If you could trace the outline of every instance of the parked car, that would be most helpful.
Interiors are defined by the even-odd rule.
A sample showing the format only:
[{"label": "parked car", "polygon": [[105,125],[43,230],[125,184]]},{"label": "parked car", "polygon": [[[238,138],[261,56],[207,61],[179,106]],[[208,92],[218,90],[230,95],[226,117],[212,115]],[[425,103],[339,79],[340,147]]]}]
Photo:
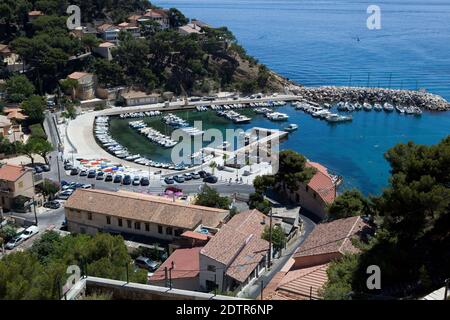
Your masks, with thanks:
[{"label": "parked car", "polygon": [[74,190],[71,189],[64,191],[60,193],[59,192],[58,199],[65,200],[66,200],[72,195],[73,191]]},{"label": "parked car", "polygon": [[171,185],[169,184],[174,184],[175,181],[174,180],[172,177],[166,177],[164,180],[165,183]]},{"label": "parked car", "polygon": [[191,175],[192,179],[197,180],[201,178],[199,174],[194,172],[195,173],[191,173]]},{"label": "parked car", "polygon": [[74,169],[73,165],[71,164],[65,164],[64,166],[64,170],[68,171]]},{"label": "parked car", "polygon": [[86,170],[81,170],[80,174],[78,175],[81,177],[89,175],[88,174]]},{"label": "parked car", "polygon": [[134,178],[132,182],[133,186],[139,186],[141,183],[141,178],[138,176],[134,177]]},{"label": "parked car", "polygon": [[44,165],[41,167],[44,172],[49,172],[50,170],[50,166],[48,165]]},{"label": "parked car", "polygon": [[185,181],[184,177],[180,175],[181,176],[177,175],[172,178],[178,183],[184,183]]},{"label": "parked car", "polygon": [[91,189],[92,187],[92,185],[90,184],[86,184],[81,187],[83,189]]},{"label": "parked car", "polygon": [[213,175],[209,176],[203,179],[203,182],[207,183],[211,183],[214,184],[218,182],[218,178],[215,176],[211,176]]},{"label": "parked car", "polygon": [[172,186],[168,187],[165,190],[165,192],[172,191],[170,192],[177,193],[182,193],[183,191],[182,189]]},{"label": "parked car", "polygon": [[141,185],[144,186],[149,186],[150,183],[148,178],[144,177],[143,177],[140,182]]},{"label": "parked car", "polygon": [[155,272],[158,268],[160,265],[160,264],[146,257],[143,257],[141,256],[136,259],[135,260],[135,265],[139,267],[147,270],[151,272]]},{"label": "parked car", "polygon": [[11,250],[13,249],[22,243],[25,240],[20,236],[16,236],[8,242],[5,246],[5,248]]},{"label": "parked car", "polygon": [[95,178],[96,176],[96,171],[94,170],[90,170],[88,173],[87,178]]},{"label": "parked car", "polygon": [[122,182],[123,185],[130,185],[132,183],[131,176],[129,175],[125,175]]},{"label": "parked car", "polygon": [[98,172],[96,178],[96,180],[103,180],[105,176],[104,172]]},{"label": "parked car", "polygon": [[110,182],[113,181],[113,175],[111,174],[107,174],[104,181],[106,182]]},{"label": "parked car", "polygon": [[201,178],[205,178],[206,176],[206,172],[202,170],[203,171],[199,171],[198,174]]},{"label": "parked car", "polygon": [[35,166],[34,169],[35,173],[42,173],[44,170],[43,171],[42,167],[38,166]]},{"label": "parked car", "polygon": [[183,177],[185,180],[186,181],[192,180],[192,177],[190,173],[187,173],[183,174]]},{"label": "parked car", "polygon": [[44,207],[47,208],[52,209],[56,209],[60,208],[61,204],[57,201],[50,201],[45,203],[44,202]]},{"label": "parked car", "polygon": [[71,177],[72,176],[75,176],[79,174],[79,170],[77,168],[73,168],[70,172]]},{"label": "parked car", "polygon": [[32,237],[38,233],[39,233],[39,228],[36,226],[31,226],[25,230],[20,237],[22,237],[24,241]]},{"label": "parked car", "polygon": [[116,175],[114,178],[113,182],[116,183],[121,183],[122,181],[122,176],[120,175]]}]

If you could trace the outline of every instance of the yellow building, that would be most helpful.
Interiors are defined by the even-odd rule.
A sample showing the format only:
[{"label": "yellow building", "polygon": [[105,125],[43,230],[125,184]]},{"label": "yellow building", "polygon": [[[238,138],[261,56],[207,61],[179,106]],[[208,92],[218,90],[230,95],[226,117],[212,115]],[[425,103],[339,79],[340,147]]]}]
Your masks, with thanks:
[{"label": "yellow building", "polygon": [[205,228],[219,228],[228,219],[229,211],[225,210],[187,204],[160,197],[123,191],[115,192],[100,190],[87,190],[77,189],[65,204],[65,212],[69,231],[73,233],[81,233],[94,234],[98,232],[104,232],[135,235],[170,241],[180,238],[182,233]]}]

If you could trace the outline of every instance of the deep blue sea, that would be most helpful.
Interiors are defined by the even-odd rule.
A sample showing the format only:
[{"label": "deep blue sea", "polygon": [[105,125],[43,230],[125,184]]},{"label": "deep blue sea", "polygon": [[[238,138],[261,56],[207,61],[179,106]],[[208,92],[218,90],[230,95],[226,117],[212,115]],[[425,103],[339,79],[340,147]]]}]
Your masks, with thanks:
[{"label": "deep blue sea", "polygon": [[[374,86],[412,89],[423,88],[440,95],[450,101],[450,1],[446,0],[333,0],[181,0],[161,0],[152,2],[164,8],[176,7],[191,18],[196,18],[215,26],[227,26],[251,55],[278,73],[302,84],[311,86],[332,85]],[[388,184],[389,166],[383,157],[384,152],[399,142],[412,141],[423,144],[435,144],[450,133],[450,113],[425,113],[420,118],[391,113],[362,112],[354,113],[354,119],[352,123],[333,126],[292,109],[287,111],[291,116],[290,121],[300,124],[300,129],[283,144],[283,148],[291,148],[303,154],[312,160],[322,163],[345,178],[344,188],[357,187],[365,193],[378,194]],[[366,25],[368,5],[377,4],[381,10],[381,30],[369,30]]]}]

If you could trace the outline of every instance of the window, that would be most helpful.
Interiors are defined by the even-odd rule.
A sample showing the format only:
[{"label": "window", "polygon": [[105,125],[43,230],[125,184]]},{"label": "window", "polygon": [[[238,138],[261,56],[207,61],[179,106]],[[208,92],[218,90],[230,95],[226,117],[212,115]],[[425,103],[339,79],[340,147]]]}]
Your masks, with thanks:
[{"label": "window", "polygon": [[216,272],[216,266],[212,265],[208,265],[207,268],[207,270],[212,272]]},{"label": "window", "polygon": [[166,230],[166,234],[168,235],[172,235],[172,228],[171,227],[167,227]]},{"label": "window", "polygon": [[174,235],[178,237],[182,235],[181,234],[183,233],[183,230],[181,229],[176,229]]},{"label": "window", "polygon": [[132,221],[131,220],[127,220],[127,224],[128,228],[132,228]]},{"label": "window", "polygon": [[83,227],[80,228],[80,233],[83,234],[87,233],[86,232],[86,229]]},{"label": "window", "polygon": [[159,225],[158,226],[158,233],[162,234],[163,232],[163,227]]},{"label": "window", "polygon": [[149,232],[150,231],[150,227],[149,223],[145,223],[145,231]]},{"label": "window", "polygon": [[141,226],[140,227],[140,222],[135,222],[134,226],[136,230],[140,230]]},{"label": "window", "polygon": [[88,214],[88,220],[92,220],[92,213],[88,212],[87,216]]},{"label": "window", "polygon": [[111,217],[107,216],[106,219],[107,224],[110,225],[111,223]]},{"label": "window", "polygon": [[122,227],[123,223],[121,218],[118,218],[118,226],[121,227]]}]

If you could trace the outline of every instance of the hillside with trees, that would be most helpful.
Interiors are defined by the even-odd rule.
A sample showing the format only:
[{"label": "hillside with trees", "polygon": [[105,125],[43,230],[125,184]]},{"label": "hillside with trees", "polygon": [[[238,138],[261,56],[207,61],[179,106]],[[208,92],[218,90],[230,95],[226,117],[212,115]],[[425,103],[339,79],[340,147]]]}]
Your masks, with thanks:
[{"label": "hillside with trees", "polygon": [[[105,87],[123,85],[131,86],[144,91],[171,91],[177,94],[205,95],[222,90],[236,90],[246,93],[282,90],[287,81],[269,70],[247,54],[237,42],[233,34],[225,27],[218,28],[204,27],[202,35],[194,34],[184,36],[179,34],[178,27],[190,21],[179,10],[172,8],[167,11],[171,28],[162,31],[159,24],[150,20],[141,27],[143,38],[133,38],[129,32],[121,31],[120,44],[113,54],[114,60],[108,61],[90,54],[92,49],[102,40],[90,34],[77,38],[66,26],[68,0],[42,0],[38,1],[24,0],[4,0],[0,5],[0,43],[7,44],[17,53],[29,68],[26,73],[40,95],[61,91],[59,80],[64,78],[73,71],[93,71],[98,77],[99,84]],[[93,21],[114,24],[125,22],[130,15],[143,12],[147,9],[155,7],[145,0],[112,0],[96,1],[74,0],[69,3],[80,6],[82,15],[82,23],[93,25]],[[40,10],[44,15],[29,21],[27,13],[32,10]],[[88,52],[87,57],[82,59],[76,58]],[[10,77],[7,72],[3,70],[3,76]]]}]

